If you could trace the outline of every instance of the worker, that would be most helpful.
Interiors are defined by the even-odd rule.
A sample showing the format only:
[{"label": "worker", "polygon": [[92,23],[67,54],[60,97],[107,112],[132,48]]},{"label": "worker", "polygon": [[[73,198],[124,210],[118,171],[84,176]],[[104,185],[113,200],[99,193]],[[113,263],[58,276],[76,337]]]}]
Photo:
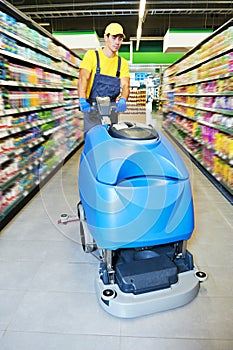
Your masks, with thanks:
[{"label": "worker", "polygon": [[115,104],[115,117],[113,110],[111,117],[111,122],[117,122],[119,112],[125,112],[127,107],[127,101],[129,94],[130,79],[128,63],[125,59],[118,56],[118,52],[125,37],[122,26],[117,23],[111,23],[106,28],[104,33],[105,47],[102,49],[96,50],[88,50],[83,59],[80,65],[79,79],[78,84],[78,89],[80,110],[84,113],[84,135],[91,128],[96,125],[101,124],[100,116],[90,107],[96,103],[96,97],[104,97],[109,96],[112,103]]}]

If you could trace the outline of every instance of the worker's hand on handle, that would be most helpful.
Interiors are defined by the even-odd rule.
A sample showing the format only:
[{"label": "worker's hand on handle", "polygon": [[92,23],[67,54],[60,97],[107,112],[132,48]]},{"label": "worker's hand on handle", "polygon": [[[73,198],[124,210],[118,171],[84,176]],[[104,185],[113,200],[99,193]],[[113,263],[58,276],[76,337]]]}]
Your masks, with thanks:
[{"label": "worker's hand on handle", "polygon": [[91,109],[91,107],[89,103],[87,102],[86,98],[79,98],[79,100],[80,110],[85,113],[89,113]]},{"label": "worker's hand on handle", "polygon": [[126,100],[125,98],[120,98],[118,102],[117,103],[116,108],[116,112],[125,112],[127,107]]}]

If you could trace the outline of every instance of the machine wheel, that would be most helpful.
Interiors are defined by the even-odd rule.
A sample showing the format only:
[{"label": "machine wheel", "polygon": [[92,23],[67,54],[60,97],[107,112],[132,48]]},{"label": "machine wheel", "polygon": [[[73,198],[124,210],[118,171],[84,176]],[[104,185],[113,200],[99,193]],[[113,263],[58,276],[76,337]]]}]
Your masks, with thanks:
[{"label": "machine wheel", "polygon": [[116,296],[116,291],[112,289],[105,289],[102,291],[102,295],[101,296],[103,300],[108,301],[115,298]]},{"label": "machine wheel", "polygon": [[197,271],[195,274],[196,278],[201,282],[204,282],[207,278],[207,274],[205,272],[201,271]]}]

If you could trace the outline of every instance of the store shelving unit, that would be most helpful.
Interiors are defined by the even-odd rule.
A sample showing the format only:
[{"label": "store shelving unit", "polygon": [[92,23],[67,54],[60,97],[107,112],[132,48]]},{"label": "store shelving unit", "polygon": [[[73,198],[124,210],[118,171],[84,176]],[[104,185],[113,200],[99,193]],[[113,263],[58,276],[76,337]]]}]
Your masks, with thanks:
[{"label": "store shelving unit", "polygon": [[82,114],[79,110],[77,91],[78,68],[81,59],[62,44],[57,41],[53,36],[6,2],[1,0],[0,25],[0,229],[4,226],[12,217],[38,190],[72,154],[83,141],[82,122]]},{"label": "store shelving unit", "polygon": [[185,151],[189,153],[195,162],[227,198],[232,204],[233,200],[233,43],[233,20],[230,20],[171,66],[164,73],[162,98],[163,100],[163,127]]},{"label": "store shelving unit", "polygon": [[124,117],[128,116],[129,117],[133,117],[143,115],[146,113],[146,89],[140,89],[136,87],[131,87],[130,90],[130,94],[127,103],[127,109],[125,113],[124,112]]}]

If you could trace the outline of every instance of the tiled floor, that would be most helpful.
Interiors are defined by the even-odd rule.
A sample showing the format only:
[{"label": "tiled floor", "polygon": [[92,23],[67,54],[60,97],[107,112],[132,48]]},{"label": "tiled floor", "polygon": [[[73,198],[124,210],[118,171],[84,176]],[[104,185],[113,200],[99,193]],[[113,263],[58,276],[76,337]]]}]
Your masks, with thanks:
[{"label": "tiled floor", "polygon": [[61,213],[76,214],[76,204],[78,200],[77,177],[79,157],[80,153],[75,154],[38,194],[15,218],[3,231],[0,237],[0,350],[80,350],[101,350],[105,349],[118,350],[138,350],[143,348],[149,350],[187,349],[192,350],[233,350],[233,223],[232,206],[187,158],[181,153],[190,171],[195,205],[196,228],[188,246],[194,256],[196,264],[203,270],[207,272],[209,277],[201,286],[199,294],[190,304],[180,308],[136,319],[122,319],[114,318],[101,309],[96,298],[94,287],[94,279],[99,263],[91,254],[84,254],[80,246],[78,227],[76,222],[65,225],[57,225]]}]

